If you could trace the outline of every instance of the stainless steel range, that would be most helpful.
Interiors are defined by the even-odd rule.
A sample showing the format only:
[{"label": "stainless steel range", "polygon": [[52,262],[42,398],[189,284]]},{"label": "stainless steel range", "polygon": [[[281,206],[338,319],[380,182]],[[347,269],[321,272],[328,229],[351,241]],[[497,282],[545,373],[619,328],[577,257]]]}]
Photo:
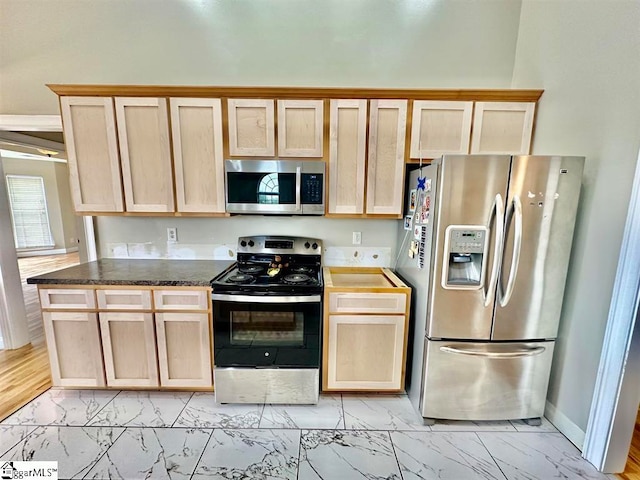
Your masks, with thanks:
[{"label": "stainless steel range", "polygon": [[312,404],[318,402],[321,337],[322,303],[323,286],[321,264],[322,243],[319,239],[275,236],[254,236],[238,238],[237,264],[212,281],[214,348],[214,377],[216,401],[222,403],[263,403]]}]

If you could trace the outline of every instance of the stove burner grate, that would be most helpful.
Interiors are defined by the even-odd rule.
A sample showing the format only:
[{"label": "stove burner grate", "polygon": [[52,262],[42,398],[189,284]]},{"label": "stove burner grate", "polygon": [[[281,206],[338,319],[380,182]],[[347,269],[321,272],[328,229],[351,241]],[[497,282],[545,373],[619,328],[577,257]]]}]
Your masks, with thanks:
[{"label": "stove burner grate", "polygon": [[255,281],[255,278],[251,275],[250,275],[243,273],[237,273],[235,274],[230,276],[227,280],[227,282],[232,283],[240,284],[241,283],[251,283]]},{"label": "stove burner grate", "polygon": [[239,272],[240,272],[244,274],[256,274],[261,273],[264,271],[264,267],[260,265],[246,265],[244,266],[239,266],[238,268]]},{"label": "stove burner grate", "polygon": [[309,282],[311,279],[311,277],[305,274],[301,273],[293,273],[295,274],[291,274],[287,275],[283,278],[284,282],[292,284],[301,284]]},{"label": "stove burner grate", "polygon": [[313,271],[313,269],[309,267],[305,266],[294,266],[289,269],[290,273],[303,274],[311,274]]}]

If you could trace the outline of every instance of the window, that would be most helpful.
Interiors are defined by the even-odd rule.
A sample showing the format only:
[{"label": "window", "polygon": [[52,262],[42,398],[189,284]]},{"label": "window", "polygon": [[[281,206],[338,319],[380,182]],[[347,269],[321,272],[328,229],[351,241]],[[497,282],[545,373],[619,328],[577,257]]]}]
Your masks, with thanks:
[{"label": "window", "polygon": [[54,244],[49,223],[43,178],[39,176],[7,175],[6,177],[16,248],[20,249],[52,247]]},{"label": "window", "polygon": [[261,178],[258,188],[258,204],[279,204],[279,192],[278,173],[270,173]]}]

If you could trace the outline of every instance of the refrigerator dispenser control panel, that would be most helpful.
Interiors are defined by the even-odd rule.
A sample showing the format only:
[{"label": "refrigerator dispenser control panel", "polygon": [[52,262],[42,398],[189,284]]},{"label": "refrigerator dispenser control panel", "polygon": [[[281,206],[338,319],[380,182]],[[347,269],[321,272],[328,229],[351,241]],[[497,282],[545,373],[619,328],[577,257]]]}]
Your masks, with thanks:
[{"label": "refrigerator dispenser control panel", "polygon": [[446,228],[442,275],[442,287],[446,289],[463,290],[473,290],[482,288],[484,283],[485,263],[487,256],[487,245],[488,230],[486,226],[463,225],[451,225]]},{"label": "refrigerator dispenser control panel", "polygon": [[452,229],[450,233],[450,252],[484,253],[485,233],[483,230],[464,230]]}]

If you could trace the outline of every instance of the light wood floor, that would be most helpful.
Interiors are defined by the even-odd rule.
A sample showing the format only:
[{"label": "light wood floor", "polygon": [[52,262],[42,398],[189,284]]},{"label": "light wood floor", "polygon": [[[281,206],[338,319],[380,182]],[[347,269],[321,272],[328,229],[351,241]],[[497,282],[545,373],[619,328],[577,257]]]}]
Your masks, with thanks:
[{"label": "light wood floor", "polygon": [[637,416],[637,417],[629,456],[624,474],[619,475],[619,477],[625,480],[640,480],[640,409]]},{"label": "light wood floor", "polygon": [[26,279],[33,276],[68,267],[79,263],[78,252],[69,254],[22,258],[18,260],[30,334],[32,344],[13,350],[0,350],[0,421],[51,387],[50,368],[47,350],[43,335],[41,314],[36,285],[26,285]]}]

